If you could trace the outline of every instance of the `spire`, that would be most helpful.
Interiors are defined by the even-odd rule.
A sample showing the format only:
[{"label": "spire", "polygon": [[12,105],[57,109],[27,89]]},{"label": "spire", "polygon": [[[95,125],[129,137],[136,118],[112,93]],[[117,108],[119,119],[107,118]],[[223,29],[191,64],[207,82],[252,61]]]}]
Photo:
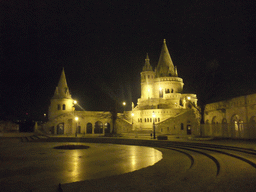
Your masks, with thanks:
[{"label": "spire", "polygon": [[152,71],[152,66],[150,64],[150,60],[148,54],[149,53],[147,53],[145,61],[145,64],[143,68],[143,71]]},{"label": "spire", "polygon": [[175,76],[176,76],[176,74],[172,60],[170,55],[166,44],[166,40],[164,38],[163,43],[163,44],[161,52],[158,63],[156,71],[156,76],[158,77]]},{"label": "spire", "polygon": [[64,69],[65,68],[63,68],[59,82],[57,87],[56,88],[53,98],[57,98],[59,99],[64,98],[71,99],[71,97],[67,83],[65,74]]}]

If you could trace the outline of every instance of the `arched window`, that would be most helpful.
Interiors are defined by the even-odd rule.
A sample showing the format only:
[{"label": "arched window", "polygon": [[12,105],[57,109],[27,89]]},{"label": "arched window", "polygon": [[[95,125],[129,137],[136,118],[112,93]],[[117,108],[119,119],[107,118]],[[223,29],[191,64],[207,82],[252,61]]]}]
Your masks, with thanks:
[{"label": "arched window", "polygon": [[146,118],[144,119],[145,121],[146,123]]},{"label": "arched window", "polygon": [[160,122],[160,118],[158,118],[158,122]]},{"label": "arched window", "polygon": [[65,108],[65,104],[63,104],[62,109],[63,110],[65,110],[66,106]]},{"label": "arched window", "polygon": [[149,122],[149,118],[147,118],[147,122]]},{"label": "arched window", "polygon": [[184,126],[182,122],[181,125],[181,130],[184,130]]},{"label": "arched window", "polygon": [[175,92],[173,91],[175,90],[171,89],[171,93]]},{"label": "arched window", "polygon": [[94,133],[103,133],[103,123],[101,121],[97,121],[95,124]]},{"label": "arched window", "polygon": [[150,79],[150,75],[148,75],[149,80]]},{"label": "arched window", "polygon": [[57,106],[58,111],[59,110],[61,110],[61,105],[59,103]]},{"label": "arched window", "polygon": [[163,98],[163,89],[160,89],[159,92],[159,98]]},{"label": "arched window", "polygon": [[150,118],[150,122],[152,122],[152,118]]}]

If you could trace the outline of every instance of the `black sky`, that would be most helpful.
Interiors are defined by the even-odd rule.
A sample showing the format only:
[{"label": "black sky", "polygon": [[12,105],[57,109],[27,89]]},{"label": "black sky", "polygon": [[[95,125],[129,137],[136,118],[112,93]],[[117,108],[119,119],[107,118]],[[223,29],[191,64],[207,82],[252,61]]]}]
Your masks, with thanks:
[{"label": "black sky", "polygon": [[197,94],[200,102],[205,103],[256,92],[255,61],[255,5],[254,1],[235,0],[225,1],[199,0],[134,2],[130,1],[121,1],[49,0],[19,1],[1,0],[1,19],[0,54],[1,58],[0,79],[1,118],[22,118],[27,113],[34,119],[41,118],[46,113],[61,73],[64,66],[69,87],[73,98],[77,99],[86,110],[110,110],[114,100],[131,102],[135,102],[140,95],[140,75],[146,54],[148,52],[153,68],[157,65],[163,39],[166,39],[173,62],[177,66],[179,75],[185,81],[184,92]]}]

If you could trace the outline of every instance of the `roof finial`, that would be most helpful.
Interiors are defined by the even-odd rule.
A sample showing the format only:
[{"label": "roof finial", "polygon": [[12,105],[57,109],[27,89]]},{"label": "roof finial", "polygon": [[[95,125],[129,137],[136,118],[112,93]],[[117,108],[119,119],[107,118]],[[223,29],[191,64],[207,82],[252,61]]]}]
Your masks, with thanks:
[{"label": "roof finial", "polygon": [[165,40],[164,38],[163,43],[166,43],[166,39]]},{"label": "roof finial", "polygon": [[146,55],[146,59],[149,59],[148,52]]}]

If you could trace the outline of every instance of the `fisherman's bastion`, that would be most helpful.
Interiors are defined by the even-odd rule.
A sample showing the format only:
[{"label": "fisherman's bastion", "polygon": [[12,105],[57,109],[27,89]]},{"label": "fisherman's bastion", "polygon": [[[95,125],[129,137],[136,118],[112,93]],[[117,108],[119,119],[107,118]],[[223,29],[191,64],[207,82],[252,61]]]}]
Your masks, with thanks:
[{"label": "fisherman's bastion", "polygon": [[[183,93],[183,79],[179,77],[177,68],[173,63],[165,41],[164,39],[157,66],[154,70],[150,63],[149,54],[146,55],[145,62],[141,74],[141,96],[137,101],[137,105],[132,104],[132,110],[121,113],[113,114],[112,112],[100,111],[78,111],[76,107],[76,102],[71,96],[64,70],[62,70],[59,82],[52,98],[48,113],[48,117],[49,121],[42,125],[43,130],[48,134],[69,135],[91,135],[95,134],[100,135],[105,135],[113,133],[119,134],[126,133],[142,133],[153,134],[154,136],[165,135],[175,135],[180,136],[184,135],[199,136],[209,136],[233,138],[256,138],[256,94],[248,95],[214,103],[206,104],[203,116],[200,113],[200,108],[197,104],[197,95],[193,93]],[[204,118],[205,124],[200,124],[201,118]]]}]

